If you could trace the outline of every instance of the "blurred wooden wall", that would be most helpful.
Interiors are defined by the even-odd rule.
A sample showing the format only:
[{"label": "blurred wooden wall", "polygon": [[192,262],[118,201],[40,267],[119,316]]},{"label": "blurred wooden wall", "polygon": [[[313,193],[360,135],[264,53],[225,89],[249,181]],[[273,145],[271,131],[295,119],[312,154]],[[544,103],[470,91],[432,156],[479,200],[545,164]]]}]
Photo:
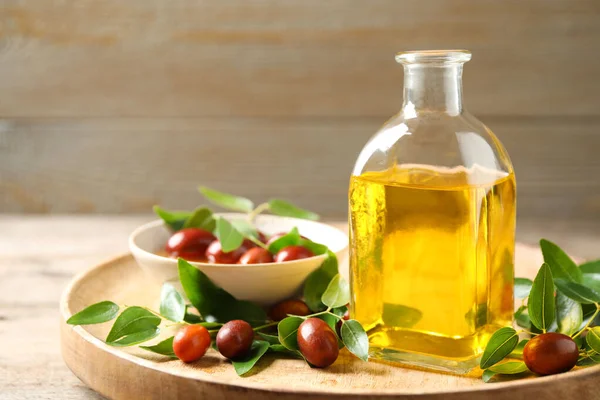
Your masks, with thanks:
[{"label": "blurred wooden wall", "polygon": [[409,49],[466,48],[473,52],[473,60],[465,66],[465,105],[496,132],[508,149],[515,164],[519,188],[519,213],[522,218],[556,218],[600,221],[600,2],[596,0],[414,0],[260,0],[0,0],[0,211],[33,213],[146,212],[153,203],[178,208],[193,207],[201,201],[195,189],[198,183],[260,199],[276,196],[294,199],[300,204],[334,218],[346,215],[347,180],[358,150],[386,119],[399,109],[402,93],[402,71],[392,58],[397,51]]}]

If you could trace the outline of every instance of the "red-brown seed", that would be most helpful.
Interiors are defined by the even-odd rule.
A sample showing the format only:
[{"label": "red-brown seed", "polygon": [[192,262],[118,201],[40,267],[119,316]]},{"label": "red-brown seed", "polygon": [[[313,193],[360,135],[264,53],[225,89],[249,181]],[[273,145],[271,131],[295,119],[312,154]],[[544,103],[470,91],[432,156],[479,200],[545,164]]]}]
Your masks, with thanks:
[{"label": "red-brown seed", "polygon": [[565,372],[571,370],[577,362],[579,355],[579,350],[577,345],[570,336],[552,332],[538,335],[528,341],[524,348],[523,353],[524,362],[531,371],[539,375],[550,375]]},{"label": "red-brown seed", "polygon": [[267,243],[267,237],[263,232],[259,231],[257,231],[258,235],[258,238],[261,243]]},{"label": "red-brown seed", "polygon": [[275,258],[275,262],[283,262],[296,260],[308,258],[315,255],[308,249],[302,246],[287,246],[282,249],[276,254]]},{"label": "red-brown seed", "polygon": [[245,252],[241,257],[238,262],[238,264],[250,264],[269,263],[273,263],[273,257],[269,251],[263,248],[259,247],[254,247]]},{"label": "red-brown seed", "polygon": [[249,248],[253,247],[253,243],[248,240],[248,244],[245,240],[242,245],[236,249],[230,252],[223,252],[222,249],[221,244],[218,240],[214,240],[208,247],[205,254],[207,259],[209,263],[226,264],[233,264],[237,263],[240,258]]},{"label": "red-brown seed", "polygon": [[269,313],[270,318],[274,321],[279,321],[285,318],[289,315],[305,316],[310,314],[311,312],[307,305],[303,301],[295,299],[289,299],[281,302],[272,307]]},{"label": "red-brown seed", "polygon": [[323,368],[328,366],[335,362],[339,354],[338,339],[336,335],[326,322],[317,318],[309,318],[303,322],[299,327],[297,335],[299,349],[306,360],[316,367]]},{"label": "red-brown seed", "polygon": [[173,350],[176,356],[185,363],[193,362],[201,358],[206,352],[211,342],[210,334],[206,328],[200,325],[187,325],[180,329],[175,336],[173,342]]},{"label": "red-brown seed", "polygon": [[165,249],[167,253],[170,257],[180,257],[190,261],[199,261],[204,260],[206,251],[208,247],[216,238],[212,233],[202,229],[196,228],[186,228],[174,233],[168,240]]},{"label": "red-brown seed", "polygon": [[216,337],[216,344],[219,351],[224,357],[231,359],[236,359],[245,356],[251,348],[254,336],[254,332],[250,324],[242,320],[234,320],[228,322],[221,327]]}]

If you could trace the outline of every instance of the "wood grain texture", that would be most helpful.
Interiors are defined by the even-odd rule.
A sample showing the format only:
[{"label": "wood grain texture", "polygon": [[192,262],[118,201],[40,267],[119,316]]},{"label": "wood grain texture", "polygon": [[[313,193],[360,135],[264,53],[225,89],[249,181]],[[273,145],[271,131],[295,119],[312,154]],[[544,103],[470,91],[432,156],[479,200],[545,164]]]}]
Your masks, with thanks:
[{"label": "wood grain texture", "polygon": [[[61,339],[62,353],[66,363],[80,379],[94,389],[112,399],[150,398],[155,397],[164,400],[199,397],[210,399],[219,399],[242,395],[257,399],[271,400],[278,399],[290,400],[335,398],[374,399],[465,400],[529,400],[534,395],[550,400],[561,400],[568,397],[593,400],[597,393],[597,381],[600,377],[600,365],[559,375],[504,383],[486,384],[476,377],[476,370],[471,377],[429,372],[421,369],[403,368],[388,363],[362,362],[344,350],[333,365],[325,369],[311,368],[302,360],[284,359],[268,356],[260,360],[254,372],[242,378],[238,377],[228,361],[211,348],[199,362],[188,364],[147,353],[139,348],[115,348],[102,343],[112,324],[77,327],[68,326],[65,321],[74,313],[91,304],[108,299],[120,304],[133,304],[156,308],[160,291],[159,286],[142,284],[147,278],[131,256],[124,256],[101,265],[76,278],[67,288],[61,300]],[[539,249],[517,245],[515,269],[518,275],[533,278],[543,260]],[[173,327],[168,329],[152,342],[158,342],[173,335]]]},{"label": "wood grain texture", "polygon": [[[347,191],[349,175],[359,151],[384,120],[380,118],[355,117],[351,118],[217,118],[65,119],[0,119],[0,211],[34,213],[147,213],[153,204],[160,204],[168,208],[193,208],[203,201],[195,188],[200,184],[247,196],[258,202],[273,197],[287,198],[326,217],[343,218],[347,215]],[[519,118],[489,117],[484,119],[506,145],[514,163],[517,176],[519,218],[553,218],[567,220],[583,219],[600,222],[600,159],[597,155],[600,144],[600,118]]]},{"label": "wood grain texture", "polygon": [[59,1],[37,0],[3,0],[0,10],[0,116],[11,117],[85,117],[292,116],[389,116],[401,103],[402,69],[393,62],[393,55],[400,50],[461,47],[472,50],[475,58],[466,66],[465,91],[468,106],[475,115],[599,115],[600,81],[596,79],[600,64],[600,4],[594,0],[515,0],[397,1],[393,0],[219,1],[174,0],[76,0]]},{"label": "wood grain texture", "polygon": [[[0,215],[0,349],[0,396],[3,400],[42,399],[98,399],[102,398],[80,381],[70,372],[61,359],[59,344],[59,313],[57,307],[61,292],[74,275],[127,250],[127,236],[134,228],[151,219],[151,215],[137,216],[64,216]],[[559,221],[551,218],[541,221],[519,219],[517,236],[519,240],[534,244],[544,235],[574,254],[589,258],[598,258],[600,254],[598,247],[600,236],[595,223],[588,221]]]}]

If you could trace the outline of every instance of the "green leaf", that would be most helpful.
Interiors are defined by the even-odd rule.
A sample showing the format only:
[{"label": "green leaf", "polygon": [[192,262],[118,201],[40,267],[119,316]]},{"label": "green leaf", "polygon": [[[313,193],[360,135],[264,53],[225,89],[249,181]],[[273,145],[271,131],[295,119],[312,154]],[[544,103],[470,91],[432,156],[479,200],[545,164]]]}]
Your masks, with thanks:
[{"label": "green leaf", "polygon": [[600,274],[600,260],[595,260],[593,261],[589,261],[582,264],[579,267],[583,274]]},{"label": "green leaf", "polygon": [[525,346],[529,340],[530,339],[522,339],[517,345],[514,350],[510,353],[508,357],[511,358],[523,358],[523,351]]},{"label": "green leaf", "polygon": [[348,311],[348,307],[344,305],[340,307],[334,308],[330,312],[340,317],[343,317],[346,312]]},{"label": "green leaf", "polygon": [[582,283],[589,288],[600,294],[600,260],[595,261],[591,261],[580,265],[580,269],[583,273],[583,278]]},{"label": "green leaf", "polygon": [[333,315],[329,313],[324,313],[326,314],[321,314],[314,317],[320,319],[327,323],[330,328],[335,332],[336,332],[336,325],[339,320],[338,318],[337,318]]},{"label": "green leaf", "polygon": [[581,283],[582,281],[582,273],[573,260],[559,247],[555,244],[545,239],[541,239],[540,244],[544,258],[544,260],[549,266],[552,272],[554,279],[561,279]]},{"label": "green leaf", "polygon": [[208,320],[218,308],[220,301],[225,301],[229,303],[231,295],[227,296],[227,293],[212,283],[208,277],[198,269],[193,266],[186,261],[180,258],[178,261],[178,266],[179,278],[185,293],[187,297],[205,320]]},{"label": "green leaf", "polygon": [[298,358],[302,359],[303,358],[299,352],[300,351],[293,351],[288,349],[284,346],[280,344],[271,344],[269,348],[269,351],[275,353],[284,354],[291,357]]},{"label": "green leaf", "polygon": [[328,248],[325,245],[314,242],[310,241],[312,240],[304,239],[300,238],[298,245],[302,246],[308,249],[315,255],[320,255],[324,254],[328,252]]},{"label": "green leaf", "polygon": [[301,238],[298,230],[295,226],[286,235],[282,236],[276,240],[269,244],[268,249],[272,254],[275,254],[285,247],[295,245],[299,245]]},{"label": "green leaf", "polygon": [[184,321],[193,324],[199,323],[203,321],[201,317],[195,313],[193,305],[186,305],[186,311],[184,317]]},{"label": "green leaf", "polygon": [[298,218],[312,220],[319,220],[319,215],[304,209],[302,209],[286,201],[278,199],[271,199],[268,203],[270,212],[277,215],[282,216]]},{"label": "green leaf", "polygon": [[66,322],[71,325],[85,325],[103,323],[112,320],[117,316],[119,309],[118,305],[110,301],[101,301],[103,302],[96,303],[71,316]]},{"label": "green leaf", "polygon": [[257,332],[260,337],[266,341],[271,344],[275,344],[280,345],[279,337],[278,336],[266,334],[261,332]]},{"label": "green leaf", "polygon": [[238,360],[232,360],[232,363],[237,374],[241,376],[247,373],[254,367],[257,362],[267,351],[270,347],[268,342],[264,341],[254,340],[247,356],[242,359]]},{"label": "green leaf", "polygon": [[161,321],[161,318],[141,307],[134,306],[126,309],[122,312],[116,320],[106,339],[109,344],[130,335],[151,331],[159,325]]},{"label": "green leaf", "polygon": [[482,378],[484,382],[488,383],[494,376],[498,374],[505,375],[514,375],[521,374],[528,371],[528,369],[524,362],[518,361],[511,361],[500,364],[497,364],[487,369],[483,373]]},{"label": "green leaf", "polygon": [[519,341],[517,332],[512,328],[508,327],[504,327],[495,332],[490,339],[485,349],[480,362],[480,369],[486,369],[499,362],[511,353],[516,347]]},{"label": "green leaf", "polygon": [[184,300],[180,293],[169,283],[164,283],[161,290],[161,299],[159,311],[161,315],[170,320],[175,322],[179,322],[183,321],[186,312],[186,308]]},{"label": "green leaf", "polygon": [[323,294],[321,299],[322,303],[331,308],[341,307],[349,303],[350,299],[350,290],[348,282],[340,275],[338,273],[330,282],[327,288]]},{"label": "green leaf", "polygon": [[159,336],[160,330],[157,326],[146,330],[140,331],[124,336],[117,340],[110,342],[107,341],[107,344],[117,347],[124,347],[136,345],[145,342]]},{"label": "green leaf", "polygon": [[205,207],[201,207],[196,209],[190,217],[184,222],[183,228],[198,228],[211,232],[215,231],[216,223],[211,210]]},{"label": "green leaf", "polygon": [[486,383],[487,383],[497,374],[492,371],[488,369],[486,369],[485,371],[484,369],[482,376],[482,380]]},{"label": "green leaf", "polygon": [[558,332],[570,336],[580,329],[579,328],[583,320],[583,314],[581,304],[569,298],[559,291],[556,296],[556,313],[558,325]]},{"label": "green leaf", "polygon": [[221,288],[215,285],[206,275],[186,261],[180,258],[178,262],[179,278],[187,297],[201,315],[206,322],[227,322],[231,320],[239,319],[244,320],[250,323],[263,323],[266,319],[266,312],[260,307],[250,302],[237,300],[230,294]]},{"label": "green leaf", "polygon": [[278,335],[280,343],[289,350],[293,351],[298,350],[297,333],[299,327],[304,320],[303,318],[297,317],[287,317],[279,322],[278,327]]},{"label": "green leaf", "polygon": [[528,297],[533,283],[530,279],[524,278],[515,278],[514,287],[514,294],[515,298],[519,299],[523,299]]},{"label": "green leaf", "polygon": [[361,324],[357,321],[352,319],[344,322],[341,329],[342,340],[348,350],[360,359],[364,361],[368,361],[369,344],[367,335]]},{"label": "green leaf", "polygon": [[554,287],[552,272],[548,264],[543,263],[534,281],[528,301],[528,311],[529,317],[533,325],[539,329],[546,330],[550,327],[555,318]]},{"label": "green leaf", "polygon": [[192,216],[192,212],[186,211],[168,211],[164,209],[157,205],[153,207],[154,212],[159,216],[170,229],[174,231],[178,231],[182,229],[187,219]]},{"label": "green leaf", "polygon": [[235,228],[230,222],[223,218],[217,218],[216,224],[215,235],[219,240],[221,244],[222,251],[226,253],[235,250],[240,247],[244,240],[244,235]]},{"label": "green leaf", "polygon": [[524,362],[520,361],[510,361],[501,364],[497,364],[490,367],[489,370],[495,373],[507,375],[518,374],[529,371]]},{"label": "green leaf", "polygon": [[253,325],[262,324],[267,320],[267,315],[264,309],[252,302],[243,300],[238,300],[232,297],[233,301],[223,303],[222,306],[226,309],[214,315],[219,316],[218,321],[223,322],[240,319],[245,321]]},{"label": "green leaf", "polygon": [[249,222],[246,220],[242,220],[239,219],[235,220],[231,220],[230,222],[233,227],[245,237],[251,239],[251,238],[259,240],[257,229]]},{"label": "green leaf", "polygon": [[586,337],[586,341],[589,347],[597,353],[600,353],[600,327],[594,327],[590,329],[589,329],[587,334]]},{"label": "green leaf", "polygon": [[174,336],[166,339],[155,345],[151,346],[138,346],[141,348],[148,351],[158,354],[164,355],[170,357],[176,357],[176,356],[173,350],[173,344]]},{"label": "green leaf", "polygon": [[313,312],[323,311],[326,307],[321,300],[323,294],[326,290],[333,277],[338,274],[338,263],[336,255],[332,252],[328,250],[326,258],[321,266],[310,274],[305,282],[304,286],[303,295],[308,306]]},{"label": "green leaf", "polygon": [[252,211],[254,207],[254,205],[252,201],[246,198],[225,193],[221,192],[205,187],[200,186],[199,189],[200,193],[208,200],[214,204],[223,208],[244,213],[248,213]]},{"label": "green leaf", "polygon": [[554,283],[555,283],[559,291],[568,297],[580,303],[585,304],[591,304],[600,302],[600,294],[593,290],[587,287],[580,284],[574,282],[561,279],[556,279]]}]

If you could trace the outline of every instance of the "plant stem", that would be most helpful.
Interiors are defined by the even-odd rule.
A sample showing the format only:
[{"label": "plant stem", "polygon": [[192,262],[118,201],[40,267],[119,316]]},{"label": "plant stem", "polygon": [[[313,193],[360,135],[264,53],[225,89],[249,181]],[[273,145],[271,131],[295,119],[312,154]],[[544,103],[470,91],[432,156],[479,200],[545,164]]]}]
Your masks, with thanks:
[{"label": "plant stem", "polygon": [[251,222],[253,222],[254,218],[261,213],[269,209],[269,204],[267,203],[263,203],[259,205],[256,208],[248,214],[248,220]]},{"label": "plant stem", "polygon": [[252,242],[258,246],[263,248],[264,249],[268,250],[268,247],[263,243],[259,240],[252,236],[247,236],[248,239],[252,241]]},{"label": "plant stem", "polygon": [[253,328],[254,331],[258,331],[269,327],[275,326],[279,323],[277,322],[270,322],[272,323],[265,324],[255,328]]},{"label": "plant stem", "polygon": [[586,331],[593,322],[597,316],[600,312],[600,305],[599,303],[595,303],[596,307],[596,311],[595,312],[589,320],[587,324],[573,336],[572,335],[572,339],[574,339],[578,337],[582,332]]},{"label": "plant stem", "polygon": [[169,320],[160,314],[147,307],[140,307],[151,313],[164,320]]},{"label": "plant stem", "polygon": [[[329,314],[340,320],[344,319],[343,318],[331,312],[331,308],[330,307],[325,310],[321,312],[304,316],[296,316],[305,319],[315,317],[326,314]],[[289,316],[293,316],[295,315],[291,315]]]}]

